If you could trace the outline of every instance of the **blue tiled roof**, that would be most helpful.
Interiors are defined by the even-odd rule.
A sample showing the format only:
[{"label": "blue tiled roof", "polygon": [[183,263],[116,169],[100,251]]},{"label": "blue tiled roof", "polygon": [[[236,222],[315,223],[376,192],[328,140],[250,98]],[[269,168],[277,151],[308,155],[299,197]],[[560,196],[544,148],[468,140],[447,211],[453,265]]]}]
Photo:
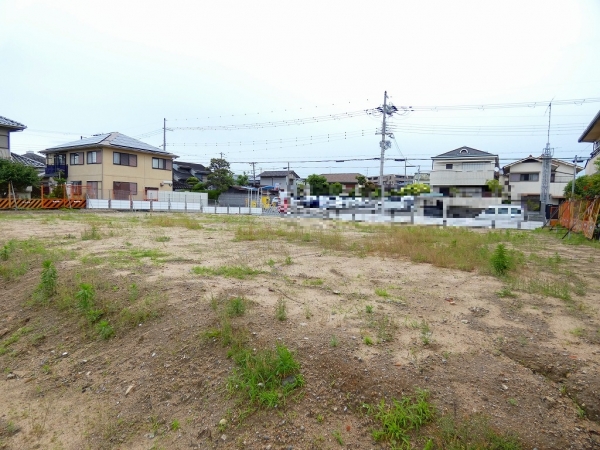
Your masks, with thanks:
[{"label": "blue tiled roof", "polygon": [[26,128],[26,126],[20,123],[7,118],[2,116],[0,116],[0,126],[10,128],[17,130],[22,130]]}]

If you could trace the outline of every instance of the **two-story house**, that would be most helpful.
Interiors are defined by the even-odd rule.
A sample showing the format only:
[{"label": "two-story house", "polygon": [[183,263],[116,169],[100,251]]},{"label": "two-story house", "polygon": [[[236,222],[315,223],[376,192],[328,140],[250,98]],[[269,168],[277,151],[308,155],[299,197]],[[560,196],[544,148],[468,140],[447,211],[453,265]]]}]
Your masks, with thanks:
[{"label": "two-story house", "polygon": [[487,152],[464,146],[445,153],[432,157],[432,170],[430,174],[430,183],[432,192],[440,193],[446,196],[450,195],[466,197],[482,197],[491,195],[486,183],[488,180],[499,179],[499,156]]},{"label": "two-story house", "polygon": [[600,157],[600,110],[578,140],[579,143],[584,142],[592,143],[593,146],[592,151],[585,167],[585,174],[590,175],[596,172],[597,170],[595,163]]},{"label": "two-story house", "polygon": [[[512,202],[521,202],[521,205],[529,210],[539,210],[541,190],[542,170],[542,161],[541,157],[535,157],[531,156],[514,162],[503,167],[503,173],[501,177],[501,185],[503,185],[503,192],[509,195]],[[564,189],[568,182],[574,179],[574,171],[579,172],[584,169],[572,163],[552,158],[551,167],[550,190],[550,204],[558,205],[564,198]]]},{"label": "two-story house", "polygon": [[290,190],[294,190],[298,181],[300,178],[293,170],[288,172],[287,170],[280,170],[278,171],[264,171],[259,175],[260,179],[260,187],[272,186],[277,189],[286,190],[286,187],[289,186]]},{"label": "two-story house", "polygon": [[172,191],[172,172],[173,160],[177,156],[150,145],[117,132],[112,132],[93,136],[47,149],[39,152],[46,155],[46,177],[67,179],[67,185],[72,192],[80,192],[90,198],[128,200],[158,199],[158,191]]}]

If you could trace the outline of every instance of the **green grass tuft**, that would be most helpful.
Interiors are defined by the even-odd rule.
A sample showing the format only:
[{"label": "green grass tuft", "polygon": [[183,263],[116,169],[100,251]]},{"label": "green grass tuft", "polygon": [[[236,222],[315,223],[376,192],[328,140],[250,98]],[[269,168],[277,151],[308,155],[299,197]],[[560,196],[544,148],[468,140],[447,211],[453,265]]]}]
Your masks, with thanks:
[{"label": "green grass tuft", "polygon": [[204,276],[222,276],[230,278],[244,279],[264,273],[260,270],[253,269],[247,266],[221,266],[216,268],[212,268],[200,266],[196,266],[192,268],[192,273]]}]

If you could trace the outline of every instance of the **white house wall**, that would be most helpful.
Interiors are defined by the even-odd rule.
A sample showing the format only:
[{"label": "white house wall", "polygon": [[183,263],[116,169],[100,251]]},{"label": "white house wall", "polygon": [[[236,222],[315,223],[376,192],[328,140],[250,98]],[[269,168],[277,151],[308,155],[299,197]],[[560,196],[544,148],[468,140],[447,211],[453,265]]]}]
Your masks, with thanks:
[{"label": "white house wall", "polygon": [[[485,186],[487,181],[494,178],[495,172],[495,161],[480,161],[470,159],[465,161],[455,160],[434,160],[433,165],[433,169],[430,176],[430,185],[434,187],[443,186]],[[452,169],[446,169],[446,164],[453,164]]]},{"label": "white house wall", "polygon": [[[503,176],[501,182],[503,185],[507,179],[510,186],[510,192],[512,200],[520,200],[521,196],[526,195],[541,195],[542,163],[537,161],[535,162],[525,162],[516,164],[510,167],[510,174]],[[555,181],[550,183],[550,195],[553,199],[557,197],[562,198],[564,195],[564,189],[567,184],[573,177],[573,167],[558,163],[558,167],[553,172],[555,175]],[[510,181],[510,175],[530,174],[538,173],[538,181]],[[553,166],[557,161],[553,160]],[[557,203],[557,200],[552,203]]]}]

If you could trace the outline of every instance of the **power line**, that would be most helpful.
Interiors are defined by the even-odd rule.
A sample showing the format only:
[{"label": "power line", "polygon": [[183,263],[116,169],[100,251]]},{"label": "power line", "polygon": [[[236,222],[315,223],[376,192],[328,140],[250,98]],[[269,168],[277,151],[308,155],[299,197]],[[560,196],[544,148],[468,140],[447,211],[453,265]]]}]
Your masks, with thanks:
[{"label": "power line", "polygon": [[376,129],[363,130],[350,131],[306,136],[260,140],[258,139],[250,141],[238,141],[216,142],[190,143],[175,143],[167,144],[167,146],[187,147],[223,147],[255,145],[261,146],[264,145],[272,145],[293,142],[298,142],[322,140],[328,140],[336,138],[342,138],[358,136],[373,135],[376,133]]},{"label": "power line", "polygon": [[592,98],[558,100],[548,100],[529,102],[501,103],[489,104],[454,105],[440,106],[415,106],[401,107],[409,110],[410,111],[453,111],[476,110],[506,109],[519,108],[531,108],[542,107],[546,108],[550,101],[552,101],[553,106],[562,105],[575,105],[579,106],[586,104],[596,103],[600,102],[600,97],[592,97]]},{"label": "power line", "polygon": [[289,126],[296,125],[300,125],[337,120],[339,120],[373,114],[379,114],[376,108],[333,114],[295,119],[241,124],[219,125],[210,125],[193,127],[189,126],[185,127],[171,127],[175,130],[200,131],[215,131],[230,130],[253,129],[258,129]]}]

